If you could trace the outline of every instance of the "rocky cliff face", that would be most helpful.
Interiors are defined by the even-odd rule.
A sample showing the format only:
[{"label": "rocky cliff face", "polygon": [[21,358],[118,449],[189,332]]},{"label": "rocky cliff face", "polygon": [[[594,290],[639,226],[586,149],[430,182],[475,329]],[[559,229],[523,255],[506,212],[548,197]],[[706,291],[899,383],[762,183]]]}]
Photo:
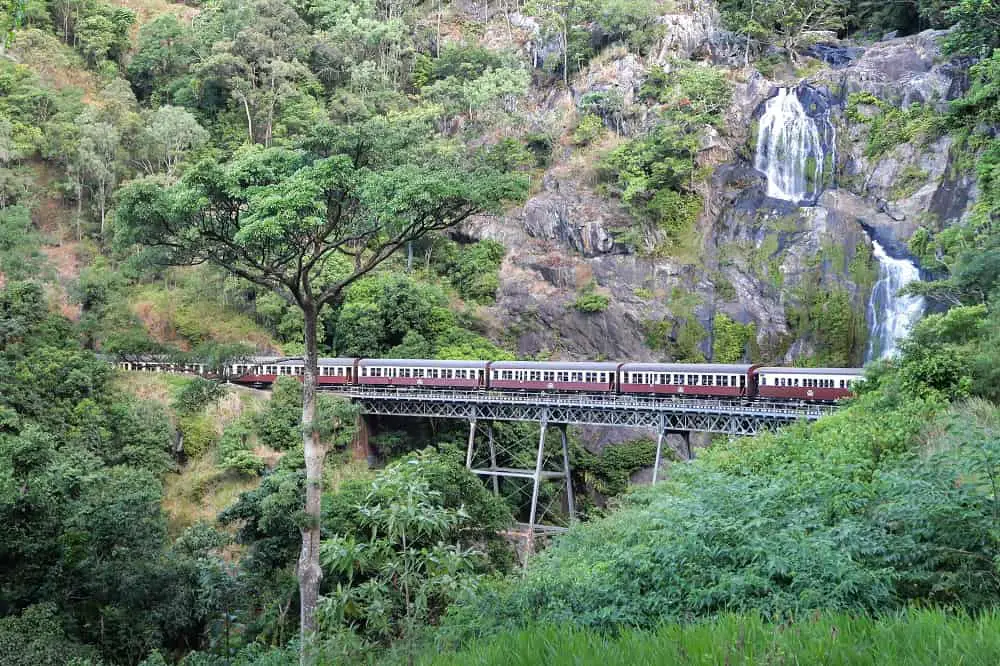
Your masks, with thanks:
[{"label": "rocky cliff face", "polygon": [[[654,324],[674,337],[687,319],[695,318],[707,332],[700,346],[710,359],[713,320],[719,312],[756,328],[756,357],[777,362],[814,351],[815,338],[793,314],[809,307],[805,293],[843,293],[862,319],[875,276],[870,238],[875,237],[895,256],[907,254],[907,241],[919,225],[947,225],[962,219],[975,196],[972,175],[955,168],[950,138],[920,135],[920,115],[907,109],[917,103],[928,119],[963,90],[968,63],[943,59],[936,44],[941,33],[928,32],[862,47],[832,43],[815,46],[812,73],[802,79],[789,71],[767,77],[745,62],[741,44],[722,28],[713,4],[696,1],[693,10],[662,17],[667,34],[645,59],[624,52],[604,57],[576,77],[569,91],[536,95],[540,113],[570,113],[587,93],[614,91],[624,102],[615,120],[604,122],[618,136],[639,135],[657,122],[657,113],[637,99],[637,92],[652,66],[672,67],[676,59],[693,59],[705,66],[724,66],[734,92],[722,129],[704,128],[697,158],[705,204],[698,223],[698,248],[693,257],[653,256],[619,239],[637,224],[614,198],[597,194],[590,169],[594,156],[563,142],[537,191],[523,207],[503,217],[475,219],[460,232],[467,237],[496,239],[508,246],[497,303],[487,313],[494,335],[514,342],[520,354],[595,358],[664,359],[666,350],[648,347],[646,334]],[[782,86],[797,86],[809,113],[822,113],[831,126],[828,150],[831,163],[813,205],[803,207],[768,196],[763,174],[754,168],[756,124],[764,103]],[[873,149],[872,131],[886,132],[871,119],[899,110],[910,140]],[[589,313],[573,307],[580,292],[591,289],[610,298],[606,311]],[[865,340],[855,340],[853,360],[859,363]]]}]

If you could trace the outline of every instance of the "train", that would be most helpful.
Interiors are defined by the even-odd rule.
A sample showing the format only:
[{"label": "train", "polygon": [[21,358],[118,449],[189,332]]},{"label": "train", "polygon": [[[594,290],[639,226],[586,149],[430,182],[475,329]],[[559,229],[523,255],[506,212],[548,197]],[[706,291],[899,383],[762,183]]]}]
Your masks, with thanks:
[{"label": "train", "polygon": [[[321,388],[351,386],[384,388],[556,392],[650,396],[747,399],[829,403],[853,396],[856,385],[864,379],[862,368],[810,368],[765,366],[758,364],[711,364],[626,362],[498,361],[465,360],[337,358],[319,358],[317,382]],[[303,358],[257,357],[229,363],[222,372],[233,383],[265,389],[283,376],[300,377],[304,374]],[[175,363],[152,359],[121,361],[117,365],[126,370],[208,374],[206,365],[197,363]]]}]

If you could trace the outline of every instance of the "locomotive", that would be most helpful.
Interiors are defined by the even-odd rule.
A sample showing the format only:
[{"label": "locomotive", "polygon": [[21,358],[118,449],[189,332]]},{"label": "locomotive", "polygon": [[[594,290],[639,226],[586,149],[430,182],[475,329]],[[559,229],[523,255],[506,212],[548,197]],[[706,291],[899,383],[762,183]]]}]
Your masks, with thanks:
[{"label": "locomotive", "polygon": [[[855,385],[864,379],[862,368],[816,368],[772,367],[755,364],[728,364],[496,361],[409,359],[319,358],[317,380],[320,387],[352,386],[385,388],[557,392],[654,396],[780,400],[814,402],[831,402],[853,395]],[[230,363],[223,372],[234,383],[261,388],[269,386],[282,376],[301,377],[305,372],[302,358],[258,357]],[[179,364],[145,360],[120,362],[119,366],[128,370],[184,372],[207,374],[204,364]]]}]

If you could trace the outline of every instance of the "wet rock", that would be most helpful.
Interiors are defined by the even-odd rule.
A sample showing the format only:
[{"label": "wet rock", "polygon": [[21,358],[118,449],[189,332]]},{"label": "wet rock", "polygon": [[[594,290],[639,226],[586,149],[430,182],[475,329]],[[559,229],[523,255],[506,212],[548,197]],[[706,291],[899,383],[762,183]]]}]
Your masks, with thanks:
[{"label": "wet rock", "polygon": [[865,51],[859,47],[851,47],[829,42],[812,44],[804,50],[804,54],[822,61],[834,68],[839,69],[848,66]]}]

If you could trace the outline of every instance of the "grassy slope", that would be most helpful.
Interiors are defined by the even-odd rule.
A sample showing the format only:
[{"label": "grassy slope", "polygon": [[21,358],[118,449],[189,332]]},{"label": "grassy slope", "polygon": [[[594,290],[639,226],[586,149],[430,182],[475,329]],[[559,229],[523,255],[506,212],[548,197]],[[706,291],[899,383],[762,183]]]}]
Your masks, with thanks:
[{"label": "grassy slope", "polygon": [[[258,486],[259,478],[248,478],[222,473],[215,465],[215,444],[196,458],[192,459],[165,478],[164,507],[167,512],[170,531],[175,535],[198,521],[213,521],[219,512],[233,503],[240,493]],[[191,379],[178,375],[139,373],[122,373],[118,380],[121,389],[143,400],[156,402],[163,406],[176,423],[177,415],[170,406],[178,392]],[[204,411],[220,436],[224,427],[243,414],[253,413],[261,409],[270,396],[268,392],[232,387],[224,398]],[[276,464],[281,453],[260,446],[256,452],[271,465]]]},{"label": "grassy slope", "polygon": [[154,283],[138,286],[133,289],[129,305],[155,339],[187,348],[207,340],[223,343],[244,343],[264,352],[279,352],[279,347],[269,333],[247,316],[226,305],[219,296],[223,287],[223,280],[212,276],[205,268],[175,269],[171,274],[175,279],[168,284]]},{"label": "grassy slope", "polygon": [[933,666],[950,664],[989,665],[1000,663],[1000,614],[993,612],[974,619],[930,610],[916,610],[883,619],[845,615],[822,615],[804,623],[775,625],[752,616],[725,616],[709,622],[692,625],[667,625],[655,631],[626,631],[614,638],[569,627],[545,626],[508,633],[453,654],[428,653],[419,663],[432,666],[581,666],[589,664],[604,666],[724,664],[776,664],[876,666],[888,665]]}]

